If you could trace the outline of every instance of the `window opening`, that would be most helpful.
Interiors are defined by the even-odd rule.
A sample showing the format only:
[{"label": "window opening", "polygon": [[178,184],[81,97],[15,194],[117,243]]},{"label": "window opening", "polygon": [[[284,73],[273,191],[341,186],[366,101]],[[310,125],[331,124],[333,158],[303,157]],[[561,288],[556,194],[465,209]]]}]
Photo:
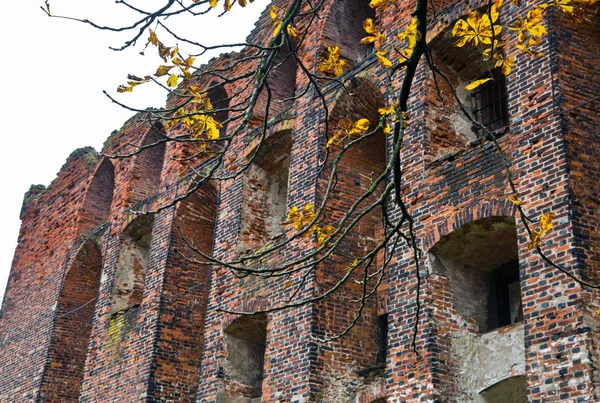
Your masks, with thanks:
[{"label": "window opening", "polygon": [[388,335],[388,314],[384,314],[377,317],[377,327],[378,349],[376,361],[376,365],[382,364],[386,364],[388,341],[387,343]]},{"label": "window opening", "polygon": [[513,260],[494,270],[490,278],[490,298],[488,304],[488,328],[492,329],[505,326],[516,323],[522,320],[522,309],[520,295],[519,268],[518,260]]},{"label": "window opening", "polygon": [[262,385],[264,374],[264,359],[266,342],[267,324],[267,319],[265,314],[257,314],[256,315],[244,316],[234,321],[225,331],[225,337],[227,349],[227,359],[225,367],[225,375],[227,380],[232,381],[238,384],[236,389],[238,397],[255,398],[262,396]]},{"label": "window opening", "polygon": [[443,238],[429,250],[432,273],[446,278],[452,300],[451,306],[445,312],[449,314],[456,313],[465,321],[476,320],[480,331],[485,332],[522,321],[521,295],[519,275],[518,253],[514,217],[490,217],[467,224]]},{"label": "window opening", "polygon": [[243,202],[242,211],[241,234],[242,242],[239,243],[239,251],[243,252],[250,248],[260,247],[283,233],[284,228],[282,224],[286,219],[288,180],[290,163],[291,141],[291,134],[288,130],[273,135],[264,141],[253,162],[249,168],[244,178]]},{"label": "window opening", "polygon": [[112,313],[116,313],[123,310],[140,304],[142,300],[151,242],[152,234],[153,216],[142,216],[133,221],[125,232],[120,249],[111,301]]},{"label": "window opening", "polygon": [[505,76],[497,68],[492,71],[493,79],[483,84],[476,88],[473,97],[475,108],[474,112],[477,120],[485,126],[491,131],[495,132],[500,131],[508,126],[508,108]]}]

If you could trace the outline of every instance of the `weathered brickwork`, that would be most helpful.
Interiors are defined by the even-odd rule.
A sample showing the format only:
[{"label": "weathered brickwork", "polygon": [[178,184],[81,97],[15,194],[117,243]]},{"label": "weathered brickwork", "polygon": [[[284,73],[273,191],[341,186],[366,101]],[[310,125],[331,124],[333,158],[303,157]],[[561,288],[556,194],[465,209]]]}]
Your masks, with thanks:
[{"label": "weathered brickwork", "polygon": [[[151,215],[134,216],[131,209],[151,212],[194,188],[185,160],[199,150],[177,143],[164,143],[127,158],[108,158],[87,147],[73,152],[50,187],[32,186],[22,203],[22,226],[0,318],[0,402],[352,402],[600,402],[600,327],[594,313],[600,308],[600,296],[526,250],[529,240],[512,204],[502,155],[491,144],[480,140],[454,100],[449,85],[435,80],[425,64],[418,68],[410,101],[410,120],[401,152],[402,192],[411,210],[421,253],[417,272],[412,251],[402,245],[386,253],[392,260],[375,295],[366,304],[360,318],[344,338],[323,344],[320,339],[343,331],[354,319],[361,287],[351,280],[327,299],[298,307],[247,316],[236,314],[281,306],[302,285],[296,298],[308,298],[336,284],[346,271],[348,258],[369,249],[383,233],[378,210],[363,217],[337,250],[305,278],[296,272],[281,278],[238,277],[222,266],[208,265],[202,253],[228,262],[289,238],[292,229],[281,225],[290,206],[319,205],[330,190],[332,202],[322,206],[325,222],[336,223],[386,168],[391,140],[377,132],[341,157],[334,188],[326,181],[331,165],[318,177],[318,166],[326,158],[325,116],[331,136],[342,118],[378,120],[378,108],[386,106],[385,75],[367,46],[360,45],[363,19],[375,16],[364,0],[322,3],[323,18],[315,21],[297,55],[310,67],[326,45],[339,44],[352,69],[342,76],[345,92],[333,81],[323,88],[327,112],[292,58],[283,50],[269,83],[272,95],[268,129],[261,135],[268,98],[261,93],[247,131],[233,140],[229,154],[223,156],[225,171],[239,168],[240,158],[253,158],[249,168],[237,177],[204,184],[187,199]],[[549,33],[540,46],[545,57],[531,58],[515,52],[516,64],[506,83],[508,132],[497,140],[511,164],[513,178],[532,218],[551,211],[556,215],[554,228],[546,237],[548,258],[589,282],[600,282],[599,113],[600,72],[598,66],[600,19],[591,9],[584,24],[576,25],[550,9],[545,18]],[[451,28],[455,20],[487,1],[433,1],[429,38],[433,59],[455,87],[479,77],[485,70],[475,53],[452,47]],[[108,138],[102,153],[118,157],[132,153],[131,143],[146,145],[159,141],[164,127],[147,119],[152,110],[134,116]],[[198,74],[196,86],[207,89],[215,109],[227,108],[252,95],[250,90]],[[272,257],[247,266],[255,270],[302,256],[317,245],[315,239],[303,238],[285,245]],[[212,59],[207,66],[239,73],[258,68],[249,48]],[[377,17],[392,37],[408,19],[414,5],[406,1]],[[272,21],[265,11],[248,40],[264,44],[271,37]],[[514,20],[513,9],[506,7],[501,19],[508,24]],[[456,95],[469,106],[476,101],[461,90]],[[230,125],[228,112],[220,111],[217,118]],[[376,199],[370,196],[351,217]],[[179,100],[170,97],[166,106],[173,107]],[[392,217],[400,214],[390,203]]]}]

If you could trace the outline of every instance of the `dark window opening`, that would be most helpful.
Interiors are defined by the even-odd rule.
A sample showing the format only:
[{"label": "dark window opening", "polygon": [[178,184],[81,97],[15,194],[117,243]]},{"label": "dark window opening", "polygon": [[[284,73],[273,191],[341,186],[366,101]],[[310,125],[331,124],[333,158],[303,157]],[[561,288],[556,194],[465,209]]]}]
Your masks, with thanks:
[{"label": "dark window opening", "polygon": [[513,260],[495,269],[490,276],[490,290],[488,306],[488,329],[493,329],[513,324],[522,320],[522,306],[520,296],[519,267],[518,260]]},{"label": "dark window opening", "polygon": [[505,76],[496,68],[492,73],[493,80],[486,82],[475,89],[473,96],[475,107],[474,111],[477,120],[493,132],[497,132],[502,130],[507,127],[509,122],[508,115],[508,108]]},{"label": "dark window opening", "polygon": [[377,317],[377,342],[378,348],[376,360],[376,365],[382,364],[386,364],[388,343],[387,341],[388,337],[388,314],[384,314]]}]

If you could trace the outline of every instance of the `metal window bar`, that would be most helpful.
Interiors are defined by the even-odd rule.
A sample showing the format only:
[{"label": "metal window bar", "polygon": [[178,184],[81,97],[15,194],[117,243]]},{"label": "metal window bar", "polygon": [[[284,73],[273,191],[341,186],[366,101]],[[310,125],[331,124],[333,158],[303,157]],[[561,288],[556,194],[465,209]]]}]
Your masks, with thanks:
[{"label": "metal window bar", "polygon": [[493,132],[497,132],[502,130],[508,126],[508,112],[506,84],[505,77],[497,69],[492,72],[493,80],[485,83],[478,87],[473,94],[475,107],[474,112],[477,120]]}]

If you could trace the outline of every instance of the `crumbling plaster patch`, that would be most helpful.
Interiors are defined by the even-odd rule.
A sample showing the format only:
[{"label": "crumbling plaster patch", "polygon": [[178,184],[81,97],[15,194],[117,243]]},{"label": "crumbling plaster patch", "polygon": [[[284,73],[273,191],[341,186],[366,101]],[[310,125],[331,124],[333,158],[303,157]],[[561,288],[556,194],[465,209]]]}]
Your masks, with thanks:
[{"label": "crumbling plaster patch", "polygon": [[455,336],[451,344],[451,357],[457,364],[457,383],[471,402],[487,402],[487,400],[477,400],[479,394],[492,386],[505,379],[525,374],[524,325],[518,324],[507,328],[503,328],[480,335],[474,334],[464,334]]}]

